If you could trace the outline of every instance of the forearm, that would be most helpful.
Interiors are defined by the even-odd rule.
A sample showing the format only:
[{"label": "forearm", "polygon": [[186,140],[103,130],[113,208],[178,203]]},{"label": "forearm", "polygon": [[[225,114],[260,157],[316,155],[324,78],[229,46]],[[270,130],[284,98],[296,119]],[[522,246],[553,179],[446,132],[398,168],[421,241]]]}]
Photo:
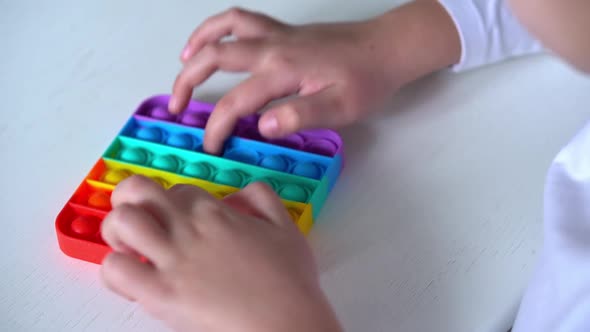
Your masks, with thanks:
[{"label": "forearm", "polygon": [[544,45],[579,69],[590,73],[590,39],[588,35],[590,31],[590,0],[548,0],[544,1],[530,0],[509,0],[510,4],[516,15],[527,28],[533,34],[542,41]]},{"label": "forearm", "polygon": [[[384,55],[382,61],[390,76],[405,83],[440,69],[452,66],[454,71],[463,71],[503,61],[509,58],[543,52],[544,46],[514,12],[506,0],[418,0],[388,12],[372,20],[369,24],[374,32],[374,39],[379,41],[380,50]],[[513,0],[524,2],[529,0]]]},{"label": "forearm", "polygon": [[373,32],[372,36],[374,41],[372,46],[377,48],[380,54],[384,69],[393,80],[406,83],[438,70],[448,67],[459,62],[461,55],[461,45],[458,32],[451,18],[447,12],[437,1],[431,0],[413,2],[392,10],[371,20],[369,24]]}]

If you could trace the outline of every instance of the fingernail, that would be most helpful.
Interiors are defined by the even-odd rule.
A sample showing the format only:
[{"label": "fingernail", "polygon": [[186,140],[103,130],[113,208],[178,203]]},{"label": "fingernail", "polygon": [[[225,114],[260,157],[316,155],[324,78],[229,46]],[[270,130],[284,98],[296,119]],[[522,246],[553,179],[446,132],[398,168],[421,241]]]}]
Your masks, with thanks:
[{"label": "fingernail", "polygon": [[188,45],[183,49],[181,57],[185,60],[187,60],[190,56],[190,49]]},{"label": "fingernail", "polygon": [[278,134],[279,132],[279,126],[277,118],[273,115],[271,115],[265,119],[260,124],[260,131],[265,134],[274,136]]},{"label": "fingernail", "polygon": [[173,96],[170,100],[168,106],[170,112],[173,113],[176,111],[178,104],[177,98]]}]

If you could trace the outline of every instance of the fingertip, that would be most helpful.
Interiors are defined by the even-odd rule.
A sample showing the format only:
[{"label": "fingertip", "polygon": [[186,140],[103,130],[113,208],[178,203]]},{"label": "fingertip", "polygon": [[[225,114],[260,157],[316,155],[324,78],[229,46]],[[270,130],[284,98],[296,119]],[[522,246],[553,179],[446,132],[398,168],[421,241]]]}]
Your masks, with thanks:
[{"label": "fingertip", "polygon": [[169,112],[173,114],[177,114],[181,112],[188,104],[192,94],[193,90],[191,86],[187,84],[187,74],[184,68],[178,75],[175,80],[173,85],[171,94],[170,98],[168,102],[168,108]]},{"label": "fingertip", "polygon": [[272,113],[267,113],[262,116],[259,121],[259,130],[263,136],[271,138],[275,138],[281,135],[281,130],[278,119],[276,115]]},{"label": "fingertip", "polygon": [[221,152],[221,144],[219,143],[217,138],[212,138],[205,135],[205,138],[203,144],[203,149],[206,153],[214,155],[219,155]]},{"label": "fingertip", "polygon": [[241,190],[226,197],[223,202],[229,203],[229,205],[246,214],[253,215],[269,222],[280,225],[287,224],[291,221],[286,208],[282,202],[280,196],[266,183],[257,181],[249,184]]},{"label": "fingertip", "polygon": [[220,118],[220,114],[218,109],[214,110],[209,119],[205,128],[205,132],[203,142],[203,148],[205,152],[214,155],[220,155],[222,152],[224,143],[227,138],[229,134],[226,134],[226,127],[230,125],[230,121],[226,120]]},{"label": "fingertip", "polygon": [[137,198],[140,193],[144,193],[151,190],[162,191],[163,193],[163,188],[152,179],[142,175],[135,174],[125,179],[118,184],[113,191],[111,197],[111,205],[115,208],[120,206],[135,198]]}]

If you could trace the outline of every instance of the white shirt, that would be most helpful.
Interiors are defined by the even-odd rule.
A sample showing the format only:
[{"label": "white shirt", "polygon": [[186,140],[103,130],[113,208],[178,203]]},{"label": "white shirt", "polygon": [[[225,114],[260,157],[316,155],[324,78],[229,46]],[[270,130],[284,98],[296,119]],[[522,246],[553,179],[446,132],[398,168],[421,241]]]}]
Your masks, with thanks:
[{"label": "white shirt", "polygon": [[[522,300],[512,332],[586,332],[590,331],[590,123],[569,142],[555,158],[547,174],[544,198],[544,243],[535,272]],[[461,61],[451,69],[458,72],[504,60],[513,57],[540,52],[544,49],[541,44],[531,36],[512,14],[505,0],[438,0],[446,9],[455,23],[460,35],[462,47]]]}]

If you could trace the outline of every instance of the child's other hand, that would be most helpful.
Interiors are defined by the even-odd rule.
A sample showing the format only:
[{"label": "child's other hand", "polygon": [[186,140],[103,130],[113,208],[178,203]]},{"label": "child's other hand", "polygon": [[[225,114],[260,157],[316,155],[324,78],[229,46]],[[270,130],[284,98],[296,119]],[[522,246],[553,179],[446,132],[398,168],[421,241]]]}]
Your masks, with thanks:
[{"label": "child's other hand", "polygon": [[[102,233],[105,240],[114,250],[104,261],[102,269],[103,278],[108,287],[124,297],[138,301],[149,313],[179,331],[340,331],[337,322],[320,288],[316,266],[306,241],[294,224],[279,198],[265,184],[253,184],[222,200],[216,200],[206,192],[194,186],[182,185],[175,186],[167,191],[147,178],[133,176],[118,185],[112,196],[113,210],[103,222]],[[139,256],[145,257],[150,263],[140,263]]]},{"label": "child's other hand", "polygon": [[[259,130],[266,138],[278,138],[299,130],[319,127],[334,128],[353,123],[380,105],[401,86],[423,74],[447,65],[456,59],[449,59],[449,49],[458,53],[459,42],[452,22],[442,7],[434,1],[421,1],[392,11],[374,19],[361,22],[332,24],[288,25],[264,15],[240,9],[232,9],[208,19],[194,31],[181,55],[185,66],[176,79],[169,108],[171,112],[179,112],[185,108],[192,94],[193,88],[206,80],[217,71],[250,72],[251,76],[220,99],[207,125],[204,143],[205,150],[211,153],[219,153],[224,141],[231,133],[239,118],[259,111],[270,102],[288,96],[298,96],[272,106],[259,122]],[[220,41],[227,36],[233,37],[232,41]]]},{"label": "child's other hand", "polygon": [[[218,153],[224,141],[231,133],[239,118],[259,111],[269,102],[284,97],[297,94],[298,98],[277,104],[259,120],[259,129],[264,137],[273,138],[284,136],[304,128],[323,127],[336,127],[351,123],[368,111],[373,103],[394,90],[396,83],[388,80],[372,46],[371,31],[367,24],[345,24],[290,26],[263,15],[240,9],[232,9],[206,20],[192,35],[181,57],[186,64],[175,82],[170,110],[176,113],[185,107],[192,93],[193,88],[204,81],[217,70],[250,72],[251,76],[220,99],[207,125],[204,146],[208,152]],[[219,42],[225,35],[232,35],[237,39],[230,42]]]}]

